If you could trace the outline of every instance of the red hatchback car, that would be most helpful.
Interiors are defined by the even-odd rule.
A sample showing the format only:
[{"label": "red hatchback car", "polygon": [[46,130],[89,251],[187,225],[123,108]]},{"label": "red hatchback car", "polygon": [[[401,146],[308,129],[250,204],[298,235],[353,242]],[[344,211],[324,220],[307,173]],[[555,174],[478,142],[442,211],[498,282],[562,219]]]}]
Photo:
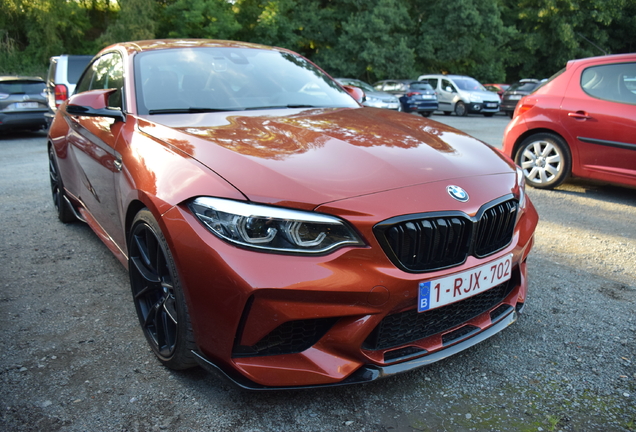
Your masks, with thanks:
[{"label": "red hatchback car", "polygon": [[342,87],[305,58],[287,50],[245,43],[201,40],[164,40],[117,44],[105,49],[95,57],[79,80],[75,95],[60,107],[50,129],[48,141],[52,195],[60,221],[84,220],[129,270],[133,299],[143,332],[158,359],[169,368],[182,369],[199,364],[251,389],[321,386],[365,382],[428,364],[469,347],[513,324],[527,299],[526,263],[538,217],[524,190],[523,176],[508,157],[461,132],[417,116],[362,106],[351,95],[361,96],[355,89]]},{"label": "red hatchback car", "polygon": [[569,175],[629,186],[636,187],[636,54],[623,54],[574,60],[531,94],[523,98],[517,105],[513,119],[505,130],[503,150],[522,168],[528,184],[538,188],[554,188],[566,180]]}]

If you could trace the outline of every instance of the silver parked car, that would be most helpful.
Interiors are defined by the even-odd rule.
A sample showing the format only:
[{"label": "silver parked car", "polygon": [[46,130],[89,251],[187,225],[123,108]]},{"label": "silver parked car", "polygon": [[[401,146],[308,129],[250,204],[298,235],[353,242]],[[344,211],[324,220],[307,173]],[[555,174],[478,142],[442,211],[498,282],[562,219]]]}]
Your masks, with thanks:
[{"label": "silver parked car", "polygon": [[46,114],[47,124],[51,122],[59,106],[74,93],[76,84],[84,70],[92,58],[92,55],[61,55],[50,58],[49,68],[47,78],[47,89],[46,89],[48,104],[50,111]]},{"label": "silver parked car", "polygon": [[46,99],[44,92],[45,88],[45,81],[38,77],[8,76],[0,76],[0,131],[21,129],[32,130],[38,130],[46,127],[44,115],[48,110]]},{"label": "silver parked car", "polygon": [[443,111],[445,115],[449,115],[453,112],[459,116],[464,116],[469,113],[482,114],[487,117],[492,116],[500,110],[500,100],[498,95],[485,89],[483,85],[473,78],[467,76],[453,75],[430,74],[428,75],[422,75],[417,79],[420,81],[428,82],[437,93],[439,106],[439,110]]},{"label": "silver parked car", "polygon": [[363,90],[366,98],[362,103],[365,106],[395,110],[401,110],[401,105],[399,99],[394,95],[381,91],[376,90],[372,86],[365,82],[357,79],[345,78],[335,78],[336,81],[342,85],[354,86]]}]

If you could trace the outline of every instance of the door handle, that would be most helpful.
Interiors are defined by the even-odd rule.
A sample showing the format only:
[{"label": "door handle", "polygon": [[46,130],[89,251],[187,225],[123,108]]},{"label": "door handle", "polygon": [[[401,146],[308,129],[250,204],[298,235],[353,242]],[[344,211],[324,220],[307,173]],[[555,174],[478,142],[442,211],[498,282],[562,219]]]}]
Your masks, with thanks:
[{"label": "door handle", "polygon": [[573,118],[577,120],[588,120],[593,118],[583,111],[578,111],[576,112],[570,112],[569,111],[568,116]]},{"label": "door handle", "polygon": [[119,159],[115,159],[113,163],[114,163],[114,166],[117,171],[121,171],[123,167],[123,164],[121,160]]}]

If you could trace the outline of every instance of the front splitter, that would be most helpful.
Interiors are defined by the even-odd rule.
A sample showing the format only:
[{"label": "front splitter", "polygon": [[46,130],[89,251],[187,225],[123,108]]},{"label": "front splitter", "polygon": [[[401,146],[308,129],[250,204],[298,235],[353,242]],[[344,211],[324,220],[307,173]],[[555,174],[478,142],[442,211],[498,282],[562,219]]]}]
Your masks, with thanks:
[{"label": "front splitter", "polygon": [[207,359],[197,351],[192,351],[197,361],[203,368],[224,378],[243,389],[254,391],[270,390],[292,390],[312,388],[330,387],[366,383],[416,369],[445,359],[478,344],[503,330],[515,322],[518,318],[518,313],[513,308],[511,312],[486,329],[467,339],[439,351],[397,364],[385,366],[369,365],[362,366],[351,375],[342,381],[330,384],[279,387],[261,385],[250,380],[236,372],[225,370]]}]

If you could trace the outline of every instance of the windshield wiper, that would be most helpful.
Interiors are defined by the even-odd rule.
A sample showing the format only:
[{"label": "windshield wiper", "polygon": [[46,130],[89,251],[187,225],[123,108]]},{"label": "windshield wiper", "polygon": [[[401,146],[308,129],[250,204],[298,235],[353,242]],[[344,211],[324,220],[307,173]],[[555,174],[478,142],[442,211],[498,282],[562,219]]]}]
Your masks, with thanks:
[{"label": "windshield wiper", "polygon": [[286,105],[281,105],[265,106],[251,107],[243,108],[246,110],[251,110],[272,109],[303,108],[319,108],[319,106],[304,104],[290,104]]},{"label": "windshield wiper", "polygon": [[191,113],[221,112],[234,111],[244,110],[241,108],[205,108],[192,107],[188,108],[181,108],[159,109],[149,110],[149,114],[168,114]]}]

